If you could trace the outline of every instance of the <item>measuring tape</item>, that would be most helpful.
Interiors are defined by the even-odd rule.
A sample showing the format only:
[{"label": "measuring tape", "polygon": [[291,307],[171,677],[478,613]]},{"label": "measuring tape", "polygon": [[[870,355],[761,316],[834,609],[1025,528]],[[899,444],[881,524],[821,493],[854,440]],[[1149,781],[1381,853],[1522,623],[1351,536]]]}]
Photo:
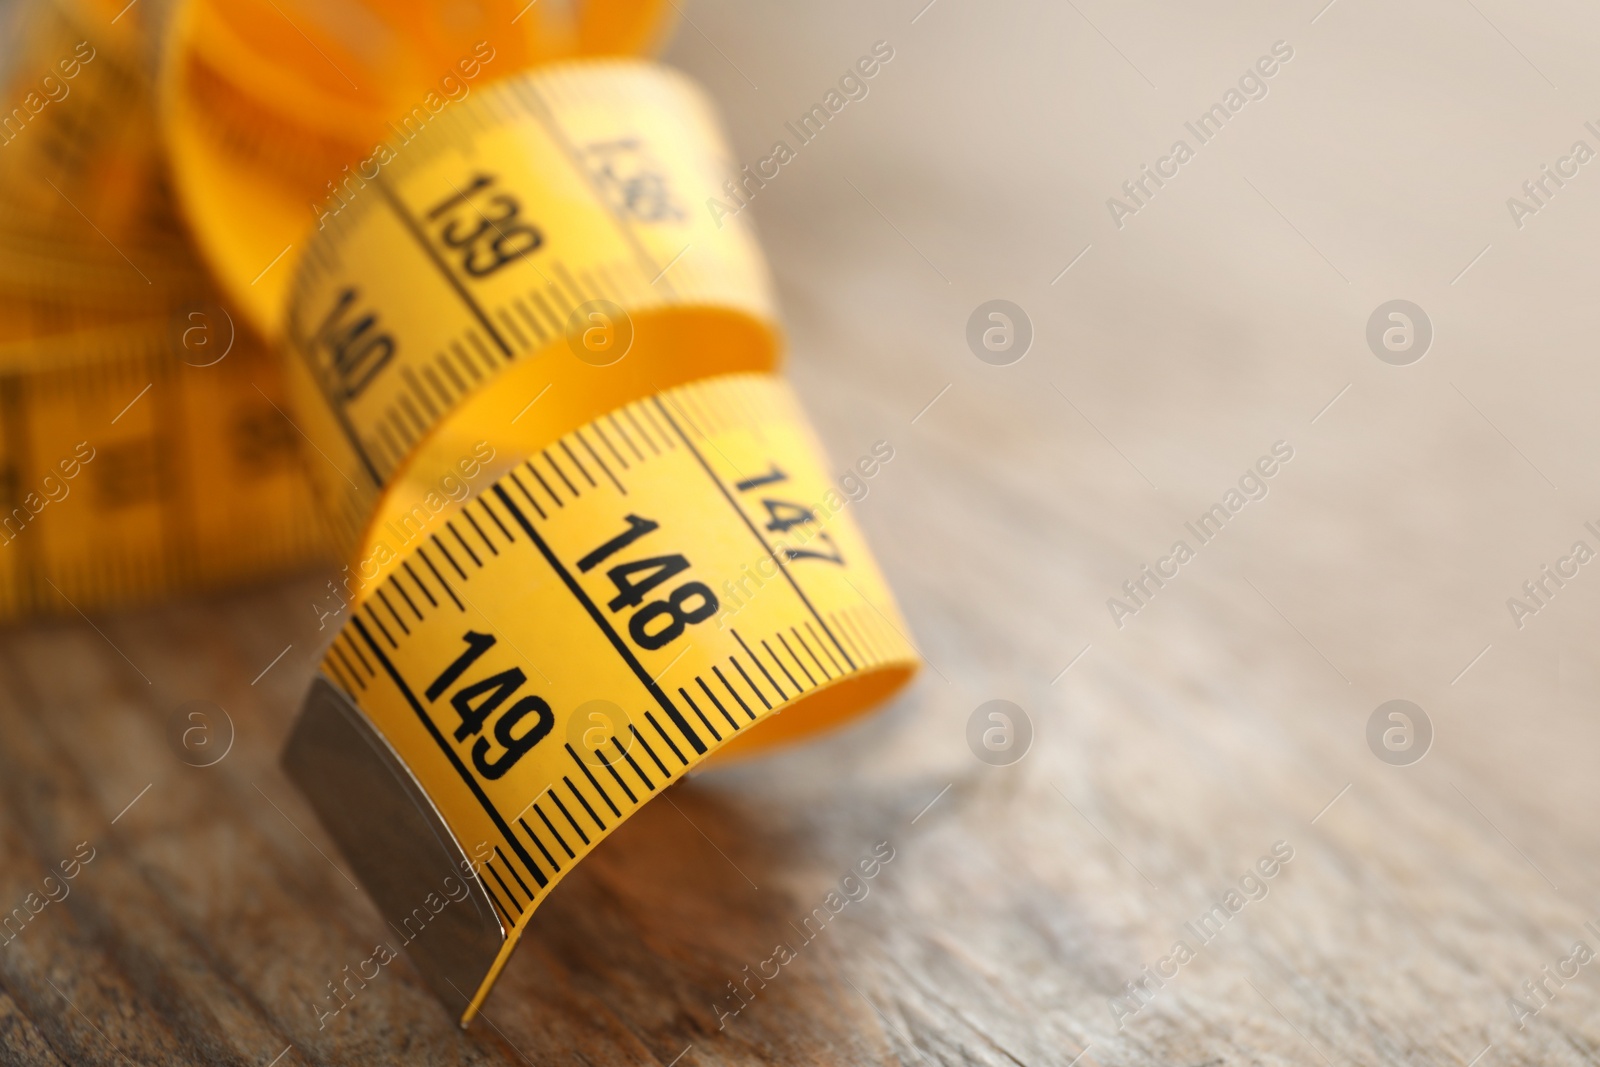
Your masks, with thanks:
[{"label": "measuring tape", "polygon": [[[435,993],[465,1025],[474,1017],[538,906],[556,883],[644,802],[707,760],[737,758],[846,722],[907,684],[917,665],[906,627],[790,390],[775,374],[783,346],[766,266],[748,223],[697,208],[737,174],[710,102],[687,78],[651,63],[622,59],[546,62],[560,56],[634,50],[660,29],[662,10],[653,0],[557,5],[478,5],[500,35],[432,22],[442,6],[410,0],[363,24],[345,2],[306,8],[285,0],[191,0],[158,19],[165,47],[154,105],[178,204],[231,306],[270,339],[278,358],[244,344],[218,363],[172,357],[175,314],[140,318],[126,278],[110,280],[91,317],[54,282],[23,293],[0,335],[0,452],[18,484],[91,485],[126,439],[145,443],[170,509],[119,522],[46,525],[70,514],[47,501],[17,536],[17,569],[0,574],[0,612],[22,615],[56,600],[102,604],[184,582],[181,565],[241,575],[253,564],[315,552],[322,528],[346,565],[316,612],[336,632],[284,752],[283,762]],[[250,449],[217,450],[217,440],[246,440],[240,399],[275,410],[273,456],[304,465],[303,479],[248,464]],[[30,255],[110,263],[105,256],[32,240],[0,225],[0,276]],[[197,290],[179,262],[157,287],[163,306]],[[441,67],[465,89],[432,106],[422,93]],[[212,546],[225,513],[249,559]]]},{"label": "measuring tape", "polygon": [[[693,209],[733,171],[708,102],[684,77],[651,64],[618,60],[561,65],[498,84],[446,116],[340,202],[304,255],[286,328],[296,409],[325,461],[311,466],[341,544],[359,546],[336,610],[347,615],[284,760],[386,915],[399,924],[464,863],[478,892],[432,937],[422,930],[408,948],[444,1002],[470,1021],[539,902],[569,869],[644,801],[717,751],[748,752],[842,722],[906,683],[915,667],[904,624],[787,388],[771,374],[780,346],[765,265],[750,231]],[[465,457],[500,456],[498,479],[457,510],[438,492]]]},{"label": "measuring tape", "polygon": [[[4,472],[4,512],[0,516],[0,621],[38,614],[67,615],[258,578],[326,557],[325,538],[299,461],[299,441],[280,413],[287,402],[275,362],[243,333],[233,337],[215,309],[195,312],[196,318],[147,318],[95,329],[0,343],[0,472]],[[187,352],[194,365],[181,362],[173,352]]]},{"label": "measuring tape", "polygon": [[84,1],[34,4],[20,12],[0,113],[0,623],[37,615],[74,615],[263,577],[329,558],[327,538],[300,462],[301,440],[281,413],[288,405],[280,363],[221,307],[205,272],[188,249],[163,179],[149,76],[147,9],[135,9],[113,24],[121,5]]},{"label": "measuring tape", "polygon": [[274,338],[282,325],[284,304],[294,264],[315,221],[314,207],[339,194],[381,146],[414,134],[492,80],[566,56],[636,53],[648,49],[668,25],[668,0],[583,0],[579,3],[482,0],[466,5],[426,0],[395,0],[379,5],[347,0],[188,0],[172,14],[159,90],[161,118],[176,189],[201,250],[233,305],[263,334]]},{"label": "measuring tape", "polygon": [[288,369],[303,423],[329,460],[310,468],[341,539],[374,569],[393,564],[394,545],[384,540],[459,458],[484,439],[499,454],[525,453],[628,401],[680,383],[719,373],[773,368],[779,344],[765,263],[747,226],[717,224],[694,207],[730,168],[709,104],[688,80],[662,67],[613,59],[559,67],[498,84],[444,116],[338,207],[309,249],[292,297],[286,334],[295,354]]},{"label": "measuring tape", "polygon": [[[820,465],[813,442],[785,385],[767,374],[710,378],[631,403],[564,436],[516,466],[421,544],[362,602],[333,642],[284,761],[387,918],[410,936],[405,918],[424,919],[408,949],[435,991],[465,1024],[474,1016],[535,910],[562,877],[642,804],[718,751],[748,752],[842,722],[900,688],[914,672],[915,657],[898,614],[861,538]],[[428,924],[452,874],[472,871],[473,904],[451,904],[446,927]]]},{"label": "measuring tape", "polygon": [[[137,272],[149,258],[191,260],[165,182],[151,86],[150,31],[139,21],[152,13],[142,3],[113,24],[119,6],[99,0],[35,1],[23,10],[0,102],[0,234],[4,235],[5,260],[12,260],[18,239],[46,244],[84,260],[108,257],[138,285],[147,285]],[[64,290],[70,281],[47,274],[41,280]],[[92,304],[98,288],[78,292],[80,303]]]}]

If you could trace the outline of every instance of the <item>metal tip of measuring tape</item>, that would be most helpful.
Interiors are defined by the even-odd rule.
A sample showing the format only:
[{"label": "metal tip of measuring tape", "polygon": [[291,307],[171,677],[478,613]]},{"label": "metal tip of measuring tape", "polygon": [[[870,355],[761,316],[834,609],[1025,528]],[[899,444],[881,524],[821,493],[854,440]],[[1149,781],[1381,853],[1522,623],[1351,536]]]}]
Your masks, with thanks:
[{"label": "metal tip of measuring tape", "polygon": [[407,767],[346,695],[323,677],[316,678],[282,756],[283,767],[308,800],[387,923],[391,936],[385,944],[405,951],[441,1002],[450,1006],[471,998],[489,975],[508,936],[475,872],[475,867]]}]

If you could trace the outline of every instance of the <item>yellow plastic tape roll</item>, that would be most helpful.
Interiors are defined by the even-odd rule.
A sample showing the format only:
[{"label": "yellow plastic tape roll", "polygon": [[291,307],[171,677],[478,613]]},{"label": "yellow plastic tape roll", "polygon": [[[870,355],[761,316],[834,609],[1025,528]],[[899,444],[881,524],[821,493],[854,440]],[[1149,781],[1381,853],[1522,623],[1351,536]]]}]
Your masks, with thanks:
[{"label": "yellow plastic tape roll", "polygon": [[0,472],[5,472],[5,511],[0,516],[0,623],[35,614],[67,615],[247,580],[326,558],[323,529],[301,471],[299,440],[280,412],[286,404],[276,362],[214,309],[184,316],[137,319],[106,327],[0,342]]},{"label": "yellow plastic tape roll", "polygon": [[302,441],[280,412],[287,407],[280,362],[219,304],[212,284],[188,248],[165,184],[149,75],[150,8],[92,0],[35,0],[14,12],[15,38],[2,89],[9,109],[0,112],[0,623],[44,613],[70,616],[263,577],[327,558],[326,535],[301,468]]},{"label": "yellow plastic tape roll", "polygon": [[[739,754],[843,722],[906,683],[916,664],[904,625],[787,388],[772,373],[780,344],[765,267],[750,231],[695,209],[732,169],[708,102],[684,77],[650,63],[612,60],[557,65],[489,88],[392,153],[333,206],[301,262],[285,331],[298,419],[320,454],[311,468],[341,543],[356,556],[335,611],[346,621],[285,757],[288,767],[397,929],[458,867],[470,872],[474,904],[407,946],[445,1003],[470,1020],[536,907],[564,873],[652,794],[715,753]],[[401,825],[409,847],[379,847]],[[486,467],[494,485],[470,484]]]},{"label": "yellow plastic tape roll", "polygon": [[177,192],[198,243],[230,299],[260,332],[274,337],[281,326],[287,285],[320,205],[341,194],[347,177],[370,167],[389,142],[412,135],[492,81],[562,57],[637,53],[646,49],[665,31],[668,11],[664,0],[587,0],[575,4],[498,0],[455,5],[423,0],[375,4],[352,0],[190,0],[177,6],[166,39],[160,91],[161,117]]},{"label": "yellow plastic tape roll", "polygon": [[[787,388],[769,375],[734,375],[697,382],[627,405],[574,431],[508,472],[413,551],[356,609],[323,661],[327,684],[314,691],[285,762],[397,930],[444,898],[453,860],[481,890],[480,919],[442,946],[420,936],[408,948],[441,997],[466,1022],[472,1018],[536,909],[559,879],[639,806],[716,752],[749,751],[838,723],[900,688],[914,672],[915,656],[890,595],[829,478]],[[416,818],[402,855],[373,833]],[[425,825],[438,845],[422,853]]]},{"label": "yellow plastic tape roll", "polygon": [[[79,163],[36,146],[58,203],[0,154],[0,188],[51,212],[49,226],[0,210],[0,322],[0,460],[11,517],[0,519],[0,618],[100,606],[247,575],[314,556],[327,540],[347,564],[321,615],[337,628],[283,761],[433,989],[464,1025],[475,1015],[533,914],[558,881],[644,802],[705,761],[743,755],[845,722],[905,685],[917,667],[907,628],[790,391],[776,375],[783,345],[766,266],[745,218],[715,218],[702,207],[736,172],[710,102],[687,78],[653,63],[601,56],[640,50],[664,23],[658,0],[456,5],[407,0],[379,8],[357,0],[182,0],[90,45],[106,71],[151,70],[149,41],[163,42],[156,90],[140,78],[82,87],[96,114],[126,116],[128,136],[63,128]],[[176,204],[239,322],[214,300],[179,246],[146,129],[159,130]],[[38,60],[67,47],[102,0],[68,0],[42,27]],[[66,239],[62,222],[105,215],[115,231]],[[91,172],[97,164],[138,177],[126,197]]]},{"label": "yellow plastic tape roll", "polygon": [[286,335],[294,352],[289,371],[303,425],[328,459],[310,468],[345,545],[358,548],[366,579],[392,563],[398,547],[389,536],[458,460],[484,441],[499,455],[521,455],[630,400],[710,374],[773,368],[779,343],[765,265],[750,231],[743,224],[718,225],[697,205],[727,172],[727,155],[708,102],[686,78],[651,63],[612,60],[559,66],[498,84],[440,117],[411,143],[399,143],[371,181],[357,179],[325,217],[294,286]]}]

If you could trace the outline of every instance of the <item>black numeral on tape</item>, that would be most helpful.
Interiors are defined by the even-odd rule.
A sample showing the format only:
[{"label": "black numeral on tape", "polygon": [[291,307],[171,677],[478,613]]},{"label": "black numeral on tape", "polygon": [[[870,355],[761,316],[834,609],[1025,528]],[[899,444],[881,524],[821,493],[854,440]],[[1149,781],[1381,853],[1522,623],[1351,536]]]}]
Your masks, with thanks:
[{"label": "black numeral on tape", "polygon": [[[523,695],[503,711],[499,710],[528,682],[523,671],[516,666],[465,684],[449,700],[460,721],[453,734],[458,743],[476,736],[469,752],[474,766],[483,777],[492,781],[502,778],[521,758],[553,730],[554,715],[546,700],[536,695]],[[463,637],[466,648],[425,690],[426,699],[432,704],[461,679],[479,658],[496,643],[496,637],[468,630]],[[503,752],[497,757],[490,759],[491,743],[483,734],[486,724],[498,712],[489,731]]]},{"label": "black numeral on tape", "polygon": [[[817,521],[814,513],[809,507],[763,494],[759,501],[769,516],[764,529],[782,535],[797,527],[805,528],[798,537],[803,544],[815,540],[825,543],[827,551],[816,548],[798,548],[776,541],[773,548],[786,560],[817,559],[844,566],[842,556],[827,533],[814,528]],[[735,482],[735,489],[741,493],[786,481],[789,476],[774,464],[770,472]]]},{"label": "black numeral on tape", "polygon": [[537,250],[543,243],[542,233],[535,227],[519,218],[521,205],[512,194],[493,190],[497,179],[494,175],[478,174],[467,184],[429,210],[425,217],[435,228],[435,236],[449,250],[459,256],[460,267],[470,276],[481,279]]},{"label": "black numeral on tape", "polygon": [[[614,614],[626,608],[640,608],[629,620],[628,632],[638,647],[653,651],[664,647],[683,634],[687,625],[701,622],[713,616],[720,604],[711,590],[702,582],[690,581],[678,586],[666,598],[645,602],[645,596],[691,566],[681,553],[619,562],[605,572],[617,591],[606,605]],[[659,523],[630,513],[624,519],[628,528],[582,557],[577,564],[579,572],[588,573],[612,556],[635,541],[659,528]]]},{"label": "black numeral on tape", "polygon": [[317,331],[313,341],[325,350],[336,381],[339,398],[344,401],[355,400],[392,359],[397,348],[394,336],[378,327],[378,313],[374,310],[362,310],[360,289],[345,286]]}]

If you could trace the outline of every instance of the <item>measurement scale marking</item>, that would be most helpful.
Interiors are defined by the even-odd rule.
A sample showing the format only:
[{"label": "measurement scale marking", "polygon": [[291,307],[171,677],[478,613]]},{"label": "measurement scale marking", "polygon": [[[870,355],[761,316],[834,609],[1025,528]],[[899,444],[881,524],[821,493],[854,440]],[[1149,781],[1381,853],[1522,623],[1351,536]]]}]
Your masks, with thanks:
[{"label": "measurement scale marking", "polygon": [[379,663],[483,808],[531,874],[535,867],[532,858],[515,836],[496,807],[490,800],[475,776],[468,770],[389,658],[381,649],[358,615],[351,620]]},{"label": "measurement scale marking", "polygon": [[522,511],[517,507],[501,485],[495,484],[493,490],[553,569],[588,612],[591,618],[685,738],[698,754],[704,754],[708,749],[667,695],[651,677],[640,662],[600,612],[598,607],[559,560]]},{"label": "measurement scale marking", "polygon": [[[525,112],[542,125],[552,140],[558,144],[573,168],[582,178],[600,204],[604,207],[623,237],[634,250],[647,276],[654,277],[659,273],[659,266],[629,222],[619,213],[596,183],[593,175],[584,164],[576,146],[558,122],[550,105],[535,87],[522,83],[514,87],[523,98]],[[668,280],[665,286],[670,302],[676,302],[679,297]]]},{"label": "measurement scale marking", "polygon": [[414,218],[384,181],[374,180],[372,184],[386,201],[397,218],[474,316],[508,359],[514,358],[515,354],[490,321],[484,310],[466,289],[464,285],[444,261]]},{"label": "measurement scale marking", "polygon": [[661,395],[651,397],[654,406],[697,460],[702,468],[775,564],[806,608],[822,627],[824,631],[845,656],[853,672],[856,666],[820,614],[803,591],[784,561],[779,560],[774,550],[723,482],[715,473],[702,453],[693,443],[663,403]]}]

